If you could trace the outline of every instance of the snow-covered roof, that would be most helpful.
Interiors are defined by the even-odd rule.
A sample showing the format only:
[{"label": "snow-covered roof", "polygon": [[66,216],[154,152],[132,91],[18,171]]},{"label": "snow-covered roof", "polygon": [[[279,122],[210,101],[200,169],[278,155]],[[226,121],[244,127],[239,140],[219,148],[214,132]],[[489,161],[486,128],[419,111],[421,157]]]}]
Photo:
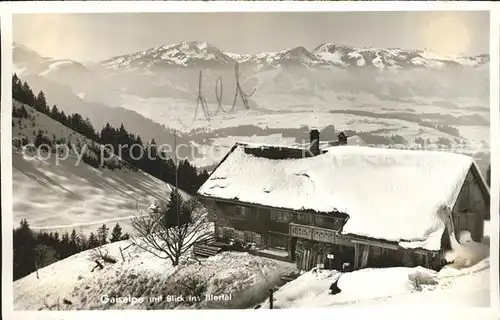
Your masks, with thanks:
[{"label": "snow-covered roof", "polygon": [[[342,233],[399,242],[401,246],[418,247],[430,250],[439,250],[441,245],[441,237],[446,225],[438,209],[445,205],[451,209],[456,201],[462,185],[471,166],[475,165],[472,158],[464,155],[437,151],[423,151],[386,149],[358,146],[340,146],[324,149],[325,153],[312,157],[285,159],[266,157],[266,147],[260,147],[261,152],[255,153],[256,146],[236,144],[199,190],[199,194],[203,196],[293,210],[312,210],[325,213],[340,212],[348,214],[349,218],[342,230]],[[275,145],[271,150],[276,153]]]}]

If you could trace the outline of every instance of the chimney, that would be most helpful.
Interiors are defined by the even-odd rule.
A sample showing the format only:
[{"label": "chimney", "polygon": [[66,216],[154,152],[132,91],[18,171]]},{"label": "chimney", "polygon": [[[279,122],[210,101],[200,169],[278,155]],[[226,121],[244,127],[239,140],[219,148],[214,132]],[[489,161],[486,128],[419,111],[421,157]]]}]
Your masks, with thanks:
[{"label": "chimney", "polygon": [[315,129],[310,131],[310,144],[309,151],[314,155],[318,155],[320,152],[319,143],[320,135],[318,130]]},{"label": "chimney", "polygon": [[343,133],[345,132],[340,132],[338,136],[338,141],[339,145],[347,145],[347,136]]}]

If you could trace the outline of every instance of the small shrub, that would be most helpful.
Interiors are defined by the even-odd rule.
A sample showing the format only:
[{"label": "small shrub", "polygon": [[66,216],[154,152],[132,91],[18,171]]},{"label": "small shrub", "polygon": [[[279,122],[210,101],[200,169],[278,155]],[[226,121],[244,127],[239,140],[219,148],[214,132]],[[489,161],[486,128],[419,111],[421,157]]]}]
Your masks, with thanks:
[{"label": "small shrub", "polygon": [[113,264],[117,262],[117,259],[116,259],[110,255],[108,250],[100,247],[98,247],[93,249],[89,259],[92,261],[101,260],[105,262],[105,263],[109,263]]}]

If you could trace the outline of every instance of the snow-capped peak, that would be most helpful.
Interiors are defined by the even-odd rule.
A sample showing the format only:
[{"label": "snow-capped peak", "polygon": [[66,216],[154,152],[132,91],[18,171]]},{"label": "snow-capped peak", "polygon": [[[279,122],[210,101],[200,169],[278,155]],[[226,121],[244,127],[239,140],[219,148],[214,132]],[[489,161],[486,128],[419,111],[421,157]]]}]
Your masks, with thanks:
[{"label": "snow-capped peak", "polygon": [[176,65],[185,67],[194,66],[204,62],[208,62],[221,65],[228,63],[235,62],[232,58],[224,53],[218,48],[206,42],[198,41],[181,41],[183,42],[172,44],[166,44],[133,54],[125,55],[112,58],[101,63],[101,66],[112,69],[127,68],[132,68],[136,66],[143,66],[150,67],[160,65]]}]

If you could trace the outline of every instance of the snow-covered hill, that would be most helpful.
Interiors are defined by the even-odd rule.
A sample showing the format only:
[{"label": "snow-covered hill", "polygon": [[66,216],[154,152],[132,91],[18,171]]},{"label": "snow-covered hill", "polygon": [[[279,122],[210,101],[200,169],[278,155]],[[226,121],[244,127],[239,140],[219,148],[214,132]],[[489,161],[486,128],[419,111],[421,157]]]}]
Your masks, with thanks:
[{"label": "snow-covered hill", "polygon": [[[490,270],[489,259],[485,259],[473,267],[460,270],[444,269],[438,272],[419,267],[413,268],[396,268],[366,269],[345,274],[328,271],[309,272],[282,287],[275,295],[274,307],[278,309],[291,308],[372,307],[377,306],[381,307],[424,306],[465,308],[466,307],[490,307],[490,293],[489,288]],[[338,295],[330,295],[329,286],[338,279],[338,284],[341,291]],[[261,308],[269,308],[267,301]]]},{"label": "snow-covered hill", "polygon": [[35,51],[25,46],[14,44],[13,47],[13,53],[14,63],[21,71],[24,70],[44,76],[49,76],[55,73],[63,74],[65,73],[72,72],[81,76],[86,76],[92,72],[82,64],[76,61],[65,59],[57,59],[45,57],[42,56]]},{"label": "snow-covered hill", "polygon": [[[144,141],[148,141],[154,138],[159,145],[164,144],[173,145],[173,131],[166,127],[160,122],[154,120],[154,118],[145,116],[139,113],[140,109],[117,107],[111,107],[102,103],[98,103],[87,100],[87,95],[79,95],[75,94],[70,86],[38,75],[29,75],[21,72],[20,80],[29,82],[28,83],[35,93],[40,91],[44,92],[47,99],[47,103],[51,106],[55,104],[59,109],[67,114],[76,113],[80,114],[84,119],[88,117],[95,128],[102,128],[108,123],[114,127],[118,127],[122,124],[131,132],[141,136]],[[189,145],[189,140],[179,135],[176,140],[180,144]],[[179,151],[181,156],[186,156],[186,149],[184,147]]]},{"label": "snow-covered hill", "polygon": [[[135,171],[129,168],[111,170],[107,169],[97,169],[79,160],[73,151],[68,158],[63,148],[58,154],[33,151],[13,147],[13,182],[14,222],[16,226],[21,219],[27,219],[33,229],[81,229],[85,230],[94,229],[100,224],[119,221],[128,232],[130,217],[139,214],[137,207],[144,209],[150,206],[155,200],[167,200],[172,186],[140,170]],[[90,153],[90,147],[98,145],[47,116],[40,113],[28,106],[23,106],[28,112],[28,118],[13,118],[13,139],[25,138],[32,141],[39,129],[50,139],[59,139],[64,138],[66,142],[89,146],[86,150]],[[13,107],[20,108],[21,104],[14,100]]]},{"label": "snow-covered hill", "polygon": [[69,86],[78,97],[85,97],[87,100],[97,102],[108,102],[118,94],[118,90],[106,82],[101,76],[85,66],[85,65],[77,61],[68,59],[58,59],[42,56],[32,49],[14,42],[13,47],[13,60],[15,72],[21,77],[34,77],[36,76]]},{"label": "snow-covered hill", "polygon": [[[223,252],[200,262],[184,263],[175,268],[167,260],[159,259],[126,241],[120,241],[102,246],[100,251],[115,259],[117,263],[105,263],[103,269],[95,268],[95,255],[93,250],[84,251],[40,269],[38,280],[35,272],[14,282],[14,310],[161,309],[180,308],[251,308],[259,304],[261,309],[269,309],[268,290],[277,286],[282,286],[274,294],[274,308],[324,308],[339,307],[414,306],[431,305],[435,307],[488,307],[490,302],[489,285],[490,261],[481,251],[473,265],[445,267],[438,272],[420,267],[412,268],[395,268],[365,269],[343,274],[336,271],[315,270],[304,273],[296,279],[284,285],[280,280],[281,275],[297,272],[294,264],[254,256],[247,253]],[[337,280],[341,292],[336,295],[329,295],[330,285]],[[190,294],[194,293],[195,283],[202,298],[198,301],[188,301]],[[172,299],[184,296],[185,302],[172,302]],[[222,297],[217,302],[213,296]]]},{"label": "snow-covered hill", "polygon": [[[197,263],[181,265],[175,269],[167,260],[157,258],[135,246],[130,246],[130,241],[120,241],[103,246],[101,250],[117,260],[115,264],[105,264],[104,269],[91,271],[95,265],[93,259],[92,250],[82,252],[38,270],[39,278],[33,273],[14,282],[14,310],[71,310],[112,309],[168,309],[176,307],[183,308],[248,308],[264,299],[268,295],[268,290],[280,282],[280,276],[294,269],[292,264],[254,256],[247,253],[225,252],[203,261],[201,265]],[[188,302],[188,286],[195,281],[206,284],[206,290],[201,297],[201,301]],[[167,295],[174,297],[184,296],[187,303],[182,304],[168,301]],[[207,299],[204,293],[216,296],[223,294],[229,296],[228,300]],[[127,301],[115,303],[110,300],[118,297],[131,298]],[[124,261],[121,257],[120,249],[128,248],[124,250]],[[163,294],[165,299],[156,299]]]}]

